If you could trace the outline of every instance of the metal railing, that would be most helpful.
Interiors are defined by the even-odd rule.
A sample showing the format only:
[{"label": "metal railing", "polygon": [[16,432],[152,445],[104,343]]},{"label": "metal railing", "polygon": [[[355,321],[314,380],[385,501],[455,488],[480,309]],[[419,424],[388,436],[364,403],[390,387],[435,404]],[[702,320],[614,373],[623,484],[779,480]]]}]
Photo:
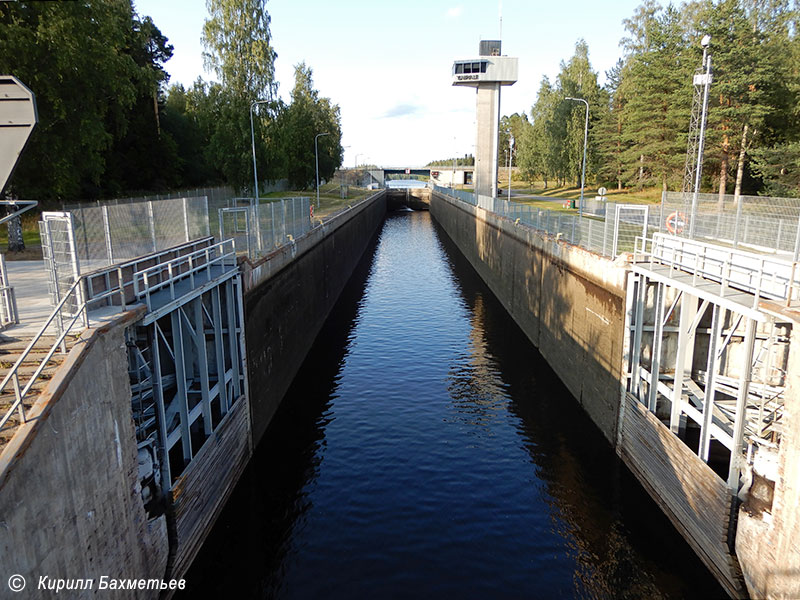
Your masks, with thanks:
[{"label": "metal railing", "polygon": [[693,193],[663,192],[659,220],[654,225],[661,230],[671,229],[671,233],[687,238],[715,240],[737,247],[746,247],[752,250],[786,255],[796,262],[800,256],[800,199],[758,196],[741,196],[710,194],[697,194],[697,203],[693,203]]},{"label": "metal railing", "polygon": [[213,279],[212,268],[216,266],[236,266],[236,252],[233,240],[225,240],[218,243],[163,263],[158,264],[136,272],[133,279],[134,295],[139,300],[144,300],[149,311],[152,310],[152,295],[157,292],[168,287],[170,300],[176,300],[175,284],[189,277],[191,288],[195,288],[195,276],[205,270],[209,282]]},{"label": "metal railing", "polygon": [[9,283],[5,259],[4,255],[0,253],[0,330],[9,325],[19,323],[16,299],[14,289]]},{"label": "metal railing", "polygon": [[[66,353],[66,339],[75,324],[81,321],[84,327],[88,327],[88,306],[93,303],[101,301],[114,294],[120,293],[120,289],[112,289],[90,300],[84,300],[83,288],[85,281],[85,276],[76,280],[64,295],[15,362],[0,384],[0,394],[5,393],[10,384],[13,388],[15,398],[11,405],[0,418],[0,429],[2,429],[11,418],[15,410],[19,412],[20,424],[27,422],[25,413],[24,400],[58,349],[63,353]],[[55,324],[58,328],[58,334],[48,351],[26,383],[21,385],[19,371],[37,344],[45,335],[48,329]],[[76,303],[79,309],[65,320],[63,310],[68,301]]]},{"label": "metal railing", "polygon": [[633,263],[648,263],[652,266],[658,264],[669,267],[670,277],[678,270],[692,275],[692,285],[696,285],[699,278],[720,283],[720,296],[724,297],[727,287],[753,294],[753,308],[757,308],[760,298],[785,301],[788,307],[792,301],[800,299],[800,273],[795,262],[783,260],[772,255],[758,254],[684,238],[657,233],[651,238],[637,237]]},{"label": "metal railing", "polygon": [[[84,329],[89,327],[89,307],[102,302],[113,303],[117,301],[123,311],[127,309],[128,302],[126,288],[133,286],[132,300],[136,302],[146,296],[149,308],[150,304],[149,294],[156,290],[146,285],[143,290],[136,286],[139,280],[149,281],[147,273],[152,273],[159,269],[164,269],[176,280],[190,276],[193,282],[197,272],[228,260],[235,266],[236,260],[231,240],[208,246],[211,238],[205,238],[146,257],[80,276],[63,296],[15,362],[0,384],[0,395],[12,387],[15,397],[11,405],[0,417],[0,429],[4,428],[15,412],[19,412],[19,423],[27,422],[24,401],[56,352],[67,353],[66,340],[79,321]],[[55,340],[26,383],[21,383],[19,371],[40,341],[45,338],[50,327],[55,327],[57,332]],[[202,248],[176,257],[168,261],[136,270],[143,263],[157,261],[165,256],[201,245],[206,245]],[[126,269],[133,272],[130,279],[125,276]],[[77,306],[77,310],[70,309],[68,305]]]},{"label": "metal railing", "polygon": [[[119,303],[124,311],[128,302],[136,302],[137,298],[133,292],[133,280],[135,273],[151,266],[155,263],[162,263],[165,257],[169,260],[198,251],[213,244],[213,237],[201,238],[148,255],[90,272],[85,274],[86,284],[86,295],[87,301],[95,299],[97,294],[102,294],[113,287],[121,290]],[[110,302],[114,297],[107,298]]]},{"label": "metal railing", "polygon": [[[614,257],[614,219],[616,204],[608,203],[605,218],[601,219],[567,213],[560,211],[539,208],[533,205],[520,203],[500,198],[494,198],[435,185],[434,191],[455,198],[539,230],[555,236],[559,239],[580,246],[603,256]],[[634,236],[625,234],[619,245],[619,250],[632,250]],[[636,232],[641,233],[642,229],[640,224]]]},{"label": "metal railing", "polygon": [[18,217],[25,212],[32,209],[38,205],[38,201],[12,200],[0,200],[0,205],[11,207],[13,209],[17,209],[12,213],[0,218],[0,225],[1,225],[12,219]]}]

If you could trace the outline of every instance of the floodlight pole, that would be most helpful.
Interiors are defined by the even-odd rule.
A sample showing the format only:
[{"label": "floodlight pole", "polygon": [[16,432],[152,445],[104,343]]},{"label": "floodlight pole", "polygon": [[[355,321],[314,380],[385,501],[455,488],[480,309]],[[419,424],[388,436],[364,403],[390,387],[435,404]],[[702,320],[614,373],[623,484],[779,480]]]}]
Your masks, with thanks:
[{"label": "floodlight pole", "polygon": [[316,189],[317,211],[320,207],[319,190],[319,177],[318,154],[318,146],[317,142],[319,137],[324,136],[330,135],[328,132],[316,134],[314,142],[315,144],[315,154],[316,176]]},{"label": "floodlight pole", "polygon": [[579,217],[582,217],[583,212],[584,194],[585,182],[586,160],[587,153],[588,131],[589,105],[587,100],[581,98],[567,97],[566,100],[582,102],[586,105],[585,128],[584,141],[583,160],[582,167],[581,188],[579,204]]},{"label": "floodlight pole", "polygon": [[707,119],[708,102],[710,85],[712,80],[711,67],[711,56],[708,50],[710,43],[710,36],[706,35],[701,42],[703,49],[703,65],[705,68],[705,73],[701,75],[695,75],[694,81],[703,83],[704,87],[702,113],[700,125],[700,131],[698,143],[698,152],[697,163],[692,200],[691,214],[689,226],[689,237],[694,239],[699,194],[703,165],[704,142]]},{"label": "floodlight pole", "polygon": [[511,197],[511,188],[512,166],[512,156],[514,141],[513,137],[509,135],[509,148],[508,171],[508,199],[510,203]]},{"label": "floodlight pole", "polygon": [[260,232],[259,205],[260,200],[258,186],[256,151],[254,132],[253,110],[256,105],[271,102],[267,100],[255,100],[250,105],[250,118],[251,134],[252,154],[254,174],[254,216],[257,235],[256,234],[258,249],[261,250],[262,246],[262,242]]}]

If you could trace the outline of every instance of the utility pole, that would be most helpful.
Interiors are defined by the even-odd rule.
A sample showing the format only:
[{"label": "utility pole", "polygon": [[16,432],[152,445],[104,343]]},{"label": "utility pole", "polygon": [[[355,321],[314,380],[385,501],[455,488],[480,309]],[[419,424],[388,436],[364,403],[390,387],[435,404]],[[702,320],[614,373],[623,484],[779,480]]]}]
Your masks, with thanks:
[{"label": "utility pole", "polygon": [[316,197],[317,211],[320,207],[319,190],[319,177],[318,154],[318,146],[317,142],[319,137],[324,136],[330,135],[328,132],[316,134],[314,142],[315,144],[315,155],[316,177]]},{"label": "utility pole", "polygon": [[[705,35],[700,42],[703,48],[703,56],[701,69],[693,76],[694,92],[694,99],[691,118],[685,172],[684,177],[683,192],[688,193],[691,187],[692,197],[689,221],[689,237],[694,238],[700,187],[702,176],[705,132],[706,128],[708,103],[710,85],[713,79],[711,67],[711,56],[709,51],[710,35]],[[702,104],[700,101],[702,89]]]},{"label": "utility pole", "polygon": [[582,167],[581,186],[579,205],[579,217],[582,217],[583,211],[585,182],[586,160],[587,153],[588,131],[589,105],[585,99],[579,98],[567,97],[566,100],[582,102],[586,105],[585,128],[584,140],[583,159]]}]

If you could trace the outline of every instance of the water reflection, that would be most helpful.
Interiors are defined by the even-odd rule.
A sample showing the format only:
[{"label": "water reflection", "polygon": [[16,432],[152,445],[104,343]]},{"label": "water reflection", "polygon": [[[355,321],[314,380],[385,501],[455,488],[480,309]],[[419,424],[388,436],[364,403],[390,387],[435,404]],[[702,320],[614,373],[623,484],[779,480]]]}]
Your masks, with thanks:
[{"label": "water reflection", "polygon": [[656,507],[619,463],[610,447],[484,285],[425,212],[389,216],[377,246],[368,253],[331,315],[239,485],[188,575],[189,595],[217,593],[226,597],[536,597],[647,598],[718,597],[722,593]]}]

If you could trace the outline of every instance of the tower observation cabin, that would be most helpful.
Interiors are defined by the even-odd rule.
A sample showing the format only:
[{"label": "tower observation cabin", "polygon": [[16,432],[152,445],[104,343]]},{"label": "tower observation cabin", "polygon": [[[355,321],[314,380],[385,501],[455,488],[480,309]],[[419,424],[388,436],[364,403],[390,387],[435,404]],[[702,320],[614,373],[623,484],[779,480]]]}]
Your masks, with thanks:
[{"label": "tower observation cabin", "polygon": [[501,55],[501,40],[481,40],[479,47],[479,56],[475,58],[456,60],[452,68],[452,85],[457,86],[467,86],[476,88],[477,101],[476,106],[477,126],[475,180],[475,191],[482,195],[497,196],[497,183],[500,106],[500,88],[504,85],[511,85],[517,81],[518,69],[518,59]]}]

